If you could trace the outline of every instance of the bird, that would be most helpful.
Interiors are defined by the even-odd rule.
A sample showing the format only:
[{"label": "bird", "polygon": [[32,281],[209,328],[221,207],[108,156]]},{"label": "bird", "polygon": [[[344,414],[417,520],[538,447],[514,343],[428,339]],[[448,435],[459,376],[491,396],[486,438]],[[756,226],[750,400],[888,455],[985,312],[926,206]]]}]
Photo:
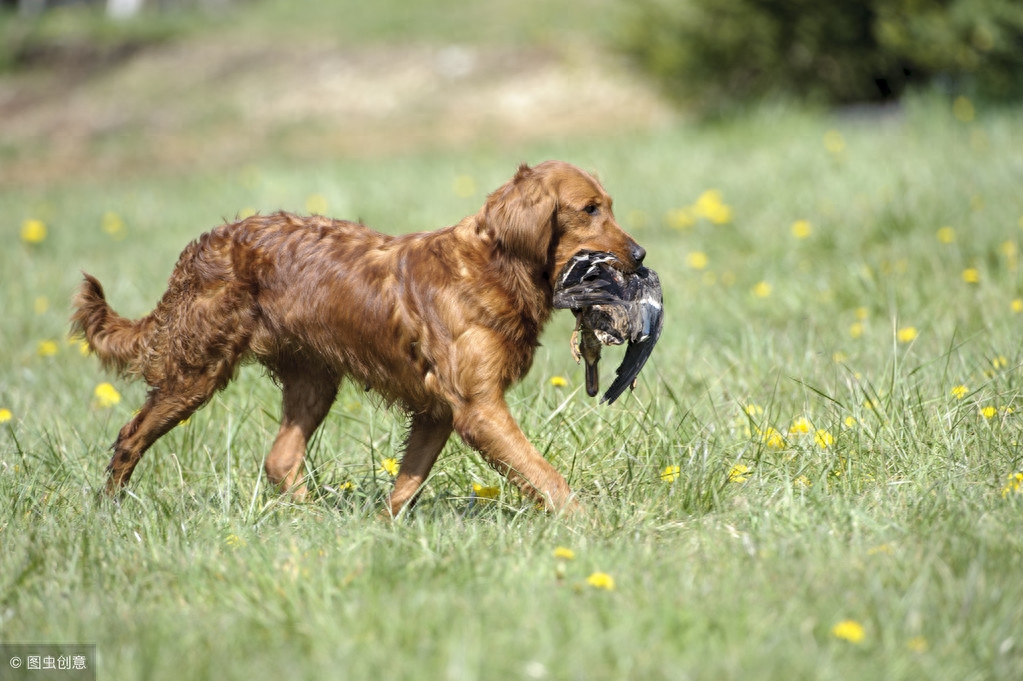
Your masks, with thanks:
[{"label": "bird", "polygon": [[557,278],[553,296],[555,309],[571,309],[576,317],[576,326],[571,339],[572,354],[578,363],[581,359],[585,363],[586,389],[591,398],[599,393],[599,376],[597,368],[603,345],[628,344],[624,358],[616,371],[616,378],[600,400],[611,405],[628,387],[634,387],[638,375],[650,356],[663,328],[663,298],[659,278],[655,271],[643,266],[630,273],[623,271],[616,257],[608,252],[580,251],[566,264]]}]

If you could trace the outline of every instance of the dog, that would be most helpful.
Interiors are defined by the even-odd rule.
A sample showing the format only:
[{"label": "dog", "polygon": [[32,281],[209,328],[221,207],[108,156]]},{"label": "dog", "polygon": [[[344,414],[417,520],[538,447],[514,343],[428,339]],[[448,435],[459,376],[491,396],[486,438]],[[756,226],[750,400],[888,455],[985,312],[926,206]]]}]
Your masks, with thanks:
[{"label": "dog", "polygon": [[566,162],[548,161],[532,167],[522,164],[513,178],[489,195],[480,211],[451,227],[391,237],[352,222],[278,212],[219,226],[190,243],[181,254],[156,310],[136,321],[121,317],[107,304],[100,281],[86,273],[73,302],[72,333],[81,334],[103,365],[127,378],[142,378],[150,387],[144,405],[119,432],[107,470],[106,492],[114,496],[125,486],[148,447],[228,385],[242,362],[253,359],[264,366],[284,394],[280,429],[263,465],[274,487],[301,500],[307,492],[303,466],[307,443],[328,413],[344,377],[374,392],[409,415],[409,428],[398,473],[385,510],[393,517],[412,504],[452,431],[531,498],[553,512],[579,507],[565,479],[529,442],[510,412],[503,394],[529,371],[542,330],[553,312],[552,292],[559,272],[581,250],[612,253],[624,272],[639,269],[646,251],[615,222],[611,198],[594,176]]}]

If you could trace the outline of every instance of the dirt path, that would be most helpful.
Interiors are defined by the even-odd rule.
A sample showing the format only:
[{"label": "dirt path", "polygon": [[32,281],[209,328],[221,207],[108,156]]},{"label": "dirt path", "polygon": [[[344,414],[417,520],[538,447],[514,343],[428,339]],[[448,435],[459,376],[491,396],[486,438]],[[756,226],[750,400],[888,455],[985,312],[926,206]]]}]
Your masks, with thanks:
[{"label": "dirt path", "polygon": [[583,45],[549,49],[415,45],[342,49],[326,45],[261,45],[191,42],[134,51],[90,68],[84,61],[0,78],[0,184],[31,185],[79,174],[126,174],[154,168],[171,171],[193,164],[210,166],[233,165],[268,155],[304,159],[401,153],[421,149],[482,144],[505,145],[553,137],[639,129],[663,124],[673,116],[665,101],[617,60]]}]

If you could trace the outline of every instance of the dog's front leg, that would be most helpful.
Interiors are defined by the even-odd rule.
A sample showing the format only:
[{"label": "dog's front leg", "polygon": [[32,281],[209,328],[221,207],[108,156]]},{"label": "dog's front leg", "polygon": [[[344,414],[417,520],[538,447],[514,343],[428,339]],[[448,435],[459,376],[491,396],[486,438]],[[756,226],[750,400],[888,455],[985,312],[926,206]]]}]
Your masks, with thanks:
[{"label": "dog's front leg", "polygon": [[560,473],[537,451],[525,436],[512,416],[502,395],[486,399],[477,398],[456,410],[454,417],[454,429],[468,445],[481,452],[488,463],[514,483],[529,497],[541,503],[550,511],[572,511],[578,509],[578,504],[573,498],[567,483]]},{"label": "dog's front leg", "polygon": [[388,500],[388,511],[391,518],[396,517],[405,506],[414,504],[419,490],[452,432],[452,423],[450,415],[438,418],[423,414],[416,414],[412,417],[403,457],[393,490]]}]

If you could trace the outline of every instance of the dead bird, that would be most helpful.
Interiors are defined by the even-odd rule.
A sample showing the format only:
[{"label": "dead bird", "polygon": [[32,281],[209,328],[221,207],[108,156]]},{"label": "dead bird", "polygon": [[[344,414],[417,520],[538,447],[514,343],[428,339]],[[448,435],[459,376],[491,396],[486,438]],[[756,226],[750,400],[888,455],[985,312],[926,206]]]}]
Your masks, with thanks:
[{"label": "dead bird", "polygon": [[554,292],[554,308],[571,309],[577,318],[571,342],[573,357],[585,362],[587,394],[594,397],[599,391],[599,376],[597,368],[603,345],[619,345],[628,341],[626,354],[616,372],[616,378],[601,398],[601,402],[613,403],[628,387],[634,387],[637,376],[649,357],[660,335],[663,325],[662,291],[656,271],[640,266],[635,272],[627,274],[615,266],[616,258],[613,254],[583,250],[572,258],[559,275]]}]

